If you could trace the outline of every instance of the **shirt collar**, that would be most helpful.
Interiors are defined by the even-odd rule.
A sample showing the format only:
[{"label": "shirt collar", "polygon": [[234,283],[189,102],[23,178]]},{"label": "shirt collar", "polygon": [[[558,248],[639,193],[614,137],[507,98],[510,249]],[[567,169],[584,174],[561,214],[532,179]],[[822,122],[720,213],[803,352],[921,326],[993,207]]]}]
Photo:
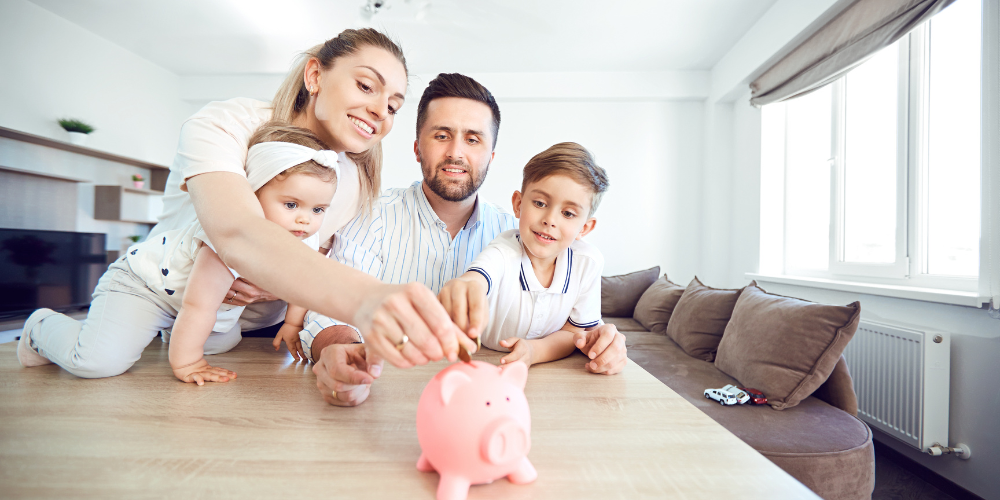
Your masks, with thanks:
[{"label": "shirt collar", "polygon": [[[409,188],[415,191],[416,200],[418,211],[422,220],[428,225],[433,225],[442,226],[446,224],[441,220],[431,206],[422,187],[423,181],[417,181]],[[463,229],[472,229],[482,220],[484,207],[477,192],[476,197],[475,206],[469,219],[463,227]]]},{"label": "shirt collar", "polygon": [[561,253],[556,259],[555,268],[552,282],[548,288],[545,288],[541,285],[536,276],[526,250],[521,242],[519,231],[515,235],[521,247],[521,254],[520,273],[519,280],[522,291],[537,291],[549,293],[560,293],[564,294],[568,293],[573,264],[573,252],[572,248],[568,248]]}]

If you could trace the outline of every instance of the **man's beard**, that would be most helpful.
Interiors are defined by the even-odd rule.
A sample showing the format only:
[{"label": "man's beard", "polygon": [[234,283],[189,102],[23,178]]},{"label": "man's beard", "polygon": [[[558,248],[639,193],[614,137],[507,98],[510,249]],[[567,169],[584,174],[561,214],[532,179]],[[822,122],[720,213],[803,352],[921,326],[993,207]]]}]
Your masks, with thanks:
[{"label": "man's beard", "polygon": [[[474,195],[485,180],[489,165],[488,163],[477,178],[467,163],[451,160],[445,160],[435,167],[432,172],[428,172],[427,166],[422,164],[425,182],[432,191],[444,200],[454,202],[463,201]],[[451,181],[443,176],[441,169],[448,165],[452,165],[464,169],[469,174],[469,178],[461,182]]]}]

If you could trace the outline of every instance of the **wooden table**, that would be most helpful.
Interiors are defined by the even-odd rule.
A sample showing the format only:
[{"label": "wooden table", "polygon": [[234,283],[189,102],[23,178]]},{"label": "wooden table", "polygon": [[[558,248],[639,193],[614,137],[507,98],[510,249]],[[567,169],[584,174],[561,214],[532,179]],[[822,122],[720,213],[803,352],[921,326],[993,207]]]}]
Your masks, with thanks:
[{"label": "wooden table", "polygon": [[[427,381],[444,366],[443,362],[402,371],[388,366],[365,404],[355,408],[330,407],[319,398],[310,364],[295,363],[287,353],[274,353],[269,339],[247,338],[232,352],[211,357],[212,363],[238,372],[236,381],[199,387],[175,381],[168,367],[166,345],[154,340],[138,363],[123,376],[97,380],[79,379],[53,365],[24,370],[15,359],[16,343],[0,344],[0,497],[251,498],[434,498],[439,475],[419,472],[414,467],[420,451],[415,428],[416,403]],[[531,367],[526,392],[532,411],[532,447],[529,456],[539,474],[533,485],[514,485],[503,479],[470,489],[469,498],[605,498],[818,498],[809,490],[631,361],[623,373],[608,377],[585,373],[580,354],[560,361]],[[496,363],[500,354],[485,350],[474,358]]]}]

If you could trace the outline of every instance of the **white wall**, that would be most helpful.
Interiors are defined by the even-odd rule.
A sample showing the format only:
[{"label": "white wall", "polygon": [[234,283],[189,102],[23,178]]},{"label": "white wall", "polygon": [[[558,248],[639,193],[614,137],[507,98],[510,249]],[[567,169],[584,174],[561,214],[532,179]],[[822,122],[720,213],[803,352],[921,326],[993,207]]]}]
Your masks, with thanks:
[{"label": "white wall", "polygon": [[172,160],[181,122],[189,110],[179,100],[177,76],[120,47],[25,0],[4,0],[0,5],[0,77],[0,126],[65,141],[67,136],[55,121],[61,117],[75,117],[94,125],[97,129],[89,138],[88,147],[168,166]]},{"label": "white wall", "polygon": [[[587,240],[600,248],[606,257],[605,275],[619,274],[658,265],[678,281],[690,280],[696,270],[700,242],[697,213],[702,149],[702,104],[696,100],[705,98],[707,75],[704,71],[663,74],[548,74],[539,80],[528,74],[494,74],[472,75],[495,94],[502,114],[495,159],[481,191],[483,197],[511,212],[510,199],[514,190],[520,188],[522,167],[534,155],[561,141],[576,141],[591,150],[600,165],[608,171],[611,185],[597,213],[598,226]],[[384,144],[383,187],[407,186],[422,177],[413,153],[417,101],[433,74],[412,76],[408,98]],[[640,82],[633,85],[594,85],[595,79],[604,82]],[[530,88],[522,83],[527,81],[537,82]]]},{"label": "white wall", "polygon": [[[698,273],[720,280],[712,285],[736,287],[745,285],[749,280],[744,274],[758,271],[760,222],[760,168],[761,112],[749,106],[749,93],[746,84],[758,67],[745,64],[746,58],[763,63],[780,50],[779,39],[793,40],[792,28],[804,29],[813,21],[809,15],[824,15],[795,4],[800,2],[780,1],[712,71],[712,93],[706,105],[706,151],[710,152],[704,175],[704,223],[708,235],[702,240],[726,247],[723,257],[717,248],[705,248],[705,254],[713,257],[702,260]],[[1000,434],[996,433],[1000,410],[1000,374],[995,363],[1000,357],[1000,322],[981,309],[772,283],[761,283],[770,292],[824,303],[839,304],[861,301],[863,319],[952,332],[950,424],[950,444],[967,443],[973,451],[972,459],[967,461],[952,457],[929,457],[887,436],[876,433],[876,439],[959,485],[985,498],[995,498],[1000,487]],[[724,165],[718,158],[728,158]]]}]

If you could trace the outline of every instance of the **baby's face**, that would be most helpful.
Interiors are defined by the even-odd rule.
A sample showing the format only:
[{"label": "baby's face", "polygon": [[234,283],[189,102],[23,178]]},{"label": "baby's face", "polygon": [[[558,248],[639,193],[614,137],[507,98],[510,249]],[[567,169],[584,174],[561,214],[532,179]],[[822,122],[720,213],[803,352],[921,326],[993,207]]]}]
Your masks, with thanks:
[{"label": "baby's face", "polygon": [[513,198],[515,216],[519,218],[519,228],[522,242],[529,253],[532,261],[539,259],[546,261],[554,259],[575,240],[581,238],[593,228],[594,224],[589,216],[590,208],[593,195],[591,190],[567,176],[555,174],[527,185],[524,193],[515,192]]},{"label": "baby's face", "polygon": [[312,175],[299,173],[290,175],[282,179],[274,178],[256,193],[264,212],[265,218],[287,230],[300,240],[315,234],[319,229],[336,189],[335,182],[326,182]]}]

